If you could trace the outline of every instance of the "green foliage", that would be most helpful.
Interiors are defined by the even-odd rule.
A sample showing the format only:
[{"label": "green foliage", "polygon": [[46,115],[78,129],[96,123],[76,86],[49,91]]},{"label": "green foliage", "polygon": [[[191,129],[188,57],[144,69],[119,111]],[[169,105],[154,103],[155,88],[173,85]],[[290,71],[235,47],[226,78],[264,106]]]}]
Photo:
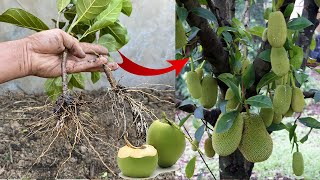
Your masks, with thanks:
[{"label": "green foliage", "polygon": [[[64,28],[66,25],[66,31],[75,36],[82,42],[98,42],[98,44],[102,45],[109,49],[109,52],[115,51],[119,49],[123,46],[128,43],[129,39],[127,29],[117,21],[121,12],[129,17],[132,11],[132,5],[130,0],[80,0],[76,1],[66,0],[57,0],[56,3],[59,14],[64,16],[69,22],[58,22],[60,28]],[[35,16],[24,10],[16,8],[12,8],[0,15],[0,22],[4,22],[12,24],[39,32],[39,31],[48,30],[48,26]],[[54,100],[60,95],[62,86],[60,77],[53,79],[48,79],[45,85],[45,90],[52,100]],[[68,77],[68,88],[71,89],[76,88],[85,89],[85,73],[79,73],[77,74],[70,74]],[[100,73],[96,72],[91,74],[91,82],[96,83],[100,78]],[[100,38],[97,40],[94,33],[100,31]],[[52,20],[56,23],[56,20]]]},{"label": "green foliage", "polygon": [[196,156],[194,156],[188,163],[185,169],[186,176],[188,179],[192,178],[192,177],[194,174],[196,162]]}]

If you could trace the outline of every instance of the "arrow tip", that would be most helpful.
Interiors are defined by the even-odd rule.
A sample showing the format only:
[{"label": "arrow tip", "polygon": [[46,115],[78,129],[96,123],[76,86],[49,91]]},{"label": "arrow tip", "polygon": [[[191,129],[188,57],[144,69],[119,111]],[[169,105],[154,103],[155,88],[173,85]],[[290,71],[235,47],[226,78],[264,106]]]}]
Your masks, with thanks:
[{"label": "arrow tip", "polygon": [[167,60],[171,65],[172,63],[173,68],[176,70],[176,76],[178,76],[181,71],[187,62],[188,62],[189,58],[183,58],[185,59],[175,60]]}]

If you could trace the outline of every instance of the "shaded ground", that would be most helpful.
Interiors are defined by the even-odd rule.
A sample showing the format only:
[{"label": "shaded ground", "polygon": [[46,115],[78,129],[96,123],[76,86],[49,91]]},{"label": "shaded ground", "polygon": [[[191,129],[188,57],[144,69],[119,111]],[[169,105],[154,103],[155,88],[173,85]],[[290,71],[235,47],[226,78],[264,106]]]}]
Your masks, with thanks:
[{"label": "shaded ground", "polygon": [[[48,103],[46,95],[36,95],[14,94],[10,93],[0,97],[0,178],[32,178],[49,179],[54,178],[61,164],[67,157],[72,143],[69,143],[70,139],[58,138],[52,147],[40,161],[32,166],[36,159],[48,145],[52,137],[48,136],[44,137],[38,133],[30,136],[25,136],[30,133],[30,123],[40,121],[52,115],[52,107],[35,109],[34,107],[41,107]],[[105,143],[93,140],[92,144],[100,154],[105,163],[114,171],[118,174],[119,172],[116,162],[117,147],[121,147],[125,144],[123,139],[118,140],[124,126],[117,126],[114,121],[114,116],[111,114],[109,105],[104,106],[98,105],[101,97],[106,93],[102,91],[96,91],[82,96],[84,101],[88,103],[79,111],[83,112],[87,112],[97,125],[97,132],[93,133],[99,135]],[[85,141],[76,144],[75,148],[72,152],[70,160],[60,169],[58,178],[103,178],[102,175],[107,171],[95,153]],[[167,102],[161,102],[154,97],[150,96],[133,93],[132,96],[139,102],[143,102],[155,115],[160,116],[161,112],[165,111],[170,118],[174,119],[174,105],[168,102],[174,102],[174,93],[171,91],[156,91],[147,89],[146,92],[159,97]],[[132,113],[126,108],[127,123],[129,135],[129,139],[135,145],[142,145],[145,141],[145,136],[138,137],[135,126],[131,127],[133,120]],[[156,177],[160,179],[172,179],[175,173],[169,173]],[[116,177],[108,173],[109,178],[114,179],[120,179]],[[147,118],[148,125],[152,122],[152,118]],[[32,106],[32,110],[28,109]]]}]

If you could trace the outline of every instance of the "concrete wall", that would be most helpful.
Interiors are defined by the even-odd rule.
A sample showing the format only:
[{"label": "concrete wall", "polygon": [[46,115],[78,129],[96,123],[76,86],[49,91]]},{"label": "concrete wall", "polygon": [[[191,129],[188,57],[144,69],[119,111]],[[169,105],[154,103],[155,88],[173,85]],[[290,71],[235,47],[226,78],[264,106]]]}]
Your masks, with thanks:
[{"label": "concrete wall", "polygon": [[[174,38],[175,28],[174,24],[175,10],[175,1],[171,0],[156,1],[144,0],[131,0],[133,4],[133,11],[131,17],[121,16],[120,20],[127,28],[129,33],[130,39],[129,43],[124,47],[121,50],[126,56],[133,59],[138,63],[144,66],[152,68],[162,68],[170,66],[165,60],[174,58],[175,53]],[[7,8],[16,7],[23,8],[40,18],[51,27],[55,26],[51,20],[52,19],[56,18],[57,14],[55,0],[0,0],[0,13],[3,13]],[[168,84],[173,85],[175,80],[174,72],[159,76],[149,77],[135,76],[120,69],[114,73],[117,80],[121,78],[120,83],[126,86],[136,86],[143,83],[154,84]],[[8,82],[0,85],[0,94],[8,90],[15,91],[22,91],[28,93],[38,93],[43,92],[43,87],[44,79],[35,77],[28,77]],[[0,23],[0,42],[23,38],[24,37],[33,33],[32,31],[10,25],[4,23]],[[101,87],[105,87],[108,84],[104,76],[102,81],[94,85],[90,83],[88,77],[87,89],[97,89]],[[118,54],[115,53],[111,56],[118,62],[122,62]]]}]

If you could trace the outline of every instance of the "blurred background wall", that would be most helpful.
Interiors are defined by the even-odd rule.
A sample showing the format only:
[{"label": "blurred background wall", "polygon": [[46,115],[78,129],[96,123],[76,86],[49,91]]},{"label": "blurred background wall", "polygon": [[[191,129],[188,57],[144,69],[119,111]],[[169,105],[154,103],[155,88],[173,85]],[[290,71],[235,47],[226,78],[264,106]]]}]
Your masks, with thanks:
[{"label": "blurred background wall", "polygon": [[[174,59],[175,55],[175,35],[175,0],[158,1],[142,0],[131,0],[133,4],[133,10],[131,17],[121,16],[120,21],[127,27],[130,38],[129,43],[119,50],[140,65],[152,68],[164,68],[170,65],[165,60],[170,59]],[[55,26],[51,20],[57,18],[56,1],[54,0],[0,0],[0,13],[2,14],[6,9],[14,7],[22,8],[39,17],[52,28]],[[159,76],[150,77],[136,76],[120,69],[114,72],[116,79],[120,79],[120,83],[126,86],[136,86],[144,83],[149,84],[167,84],[174,85],[175,79],[174,72]],[[5,83],[0,85],[0,94],[9,91],[19,91],[27,93],[39,93],[43,92],[43,86],[45,79],[36,77],[27,77]],[[0,23],[0,42],[13,40],[22,38],[33,33],[32,31],[4,23]],[[88,76],[86,90],[98,89],[102,87],[106,87],[108,84],[105,76],[97,83],[93,85],[90,81],[90,76]],[[120,56],[116,53],[113,53],[112,56],[117,62],[121,62]]]}]

